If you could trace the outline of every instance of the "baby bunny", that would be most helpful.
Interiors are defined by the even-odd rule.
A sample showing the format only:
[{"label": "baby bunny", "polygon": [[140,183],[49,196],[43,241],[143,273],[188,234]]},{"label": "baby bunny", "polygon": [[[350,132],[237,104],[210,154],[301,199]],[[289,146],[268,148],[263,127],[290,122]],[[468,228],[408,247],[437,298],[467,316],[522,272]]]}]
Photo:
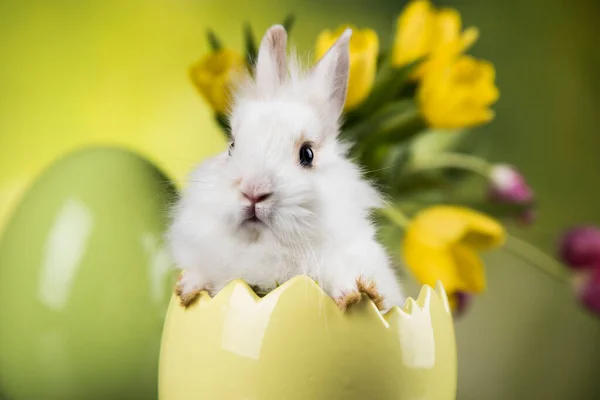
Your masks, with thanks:
[{"label": "baby bunny", "polygon": [[404,303],[403,293],[385,251],[375,238],[375,230],[369,218],[371,209],[382,206],[379,194],[362,176],[361,171],[345,157],[348,147],[336,140],[348,85],[350,28],[346,31],[311,70],[303,71],[295,60],[288,65],[286,58],[287,35],[283,26],[275,25],[267,31],[260,45],[254,78],[235,91],[230,117],[232,140],[228,150],[203,162],[192,172],[186,189],[174,208],[173,220],[166,236],[173,259],[184,272],[177,289],[183,305],[188,305],[203,289],[215,294],[232,280],[240,279],[266,292],[295,276],[303,274],[311,277],[344,309],[360,300],[360,292],[366,292],[382,310]]}]

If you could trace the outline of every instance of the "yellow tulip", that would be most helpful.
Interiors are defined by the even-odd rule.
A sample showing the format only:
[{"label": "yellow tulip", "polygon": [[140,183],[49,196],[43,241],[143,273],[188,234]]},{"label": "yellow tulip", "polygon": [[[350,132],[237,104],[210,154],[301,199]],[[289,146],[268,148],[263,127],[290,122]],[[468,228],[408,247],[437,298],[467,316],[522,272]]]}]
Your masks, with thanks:
[{"label": "yellow tulip", "polygon": [[229,103],[232,86],[246,74],[246,63],[244,58],[241,54],[229,49],[222,49],[211,52],[206,55],[190,68],[190,75],[193,82],[198,90],[206,100],[217,113],[222,113],[226,112]]},{"label": "yellow tulip", "polygon": [[[456,56],[465,51],[478,39],[478,28],[471,27],[462,32],[462,26],[460,14],[456,10],[448,8],[437,9],[427,0],[412,0],[398,18],[395,44],[393,49],[392,60],[393,65],[400,67],[437,53],[444,54],[448,56]],[[412,77],[416,78],[424,76],[427,66],[426,58]]]},{"label": "yellow tulip", "polygon": [[392,61],[395,66],[402,66],[408,64],[421,58],[429,54],[432,48],[434,32],[434,28],[435,10],[429,0],[416,0],[410,2],[399,16],[397,21],[396,36],[393,50]]},{"label": "yellow tulip", "polygon": [[436,206],[426,209],[419,213],[410,223],[402,244],[403,256],[410,271],[419,282],[430,285],[440,279],[452,300],[453,294],[460,292],[479,293],[485,289],[486,285],[483,263],[478,254],[479,252],[497,247],[503,244],[505,236],[504,228],[496,221],[480,213],[467,208],[450,206]]},{"label": "yellow tulip", "polygon": [[470,127],[491,121],[494,116],[494,112],[488,108],[498,100],[499,93],[495,83],[495,73],[494,66],[489,62],[476,59],[470,56],[462,56],[458,58],[441,57],[432,59],[427,73],[422,80],[417,93],[417,98],[420,105],[422,115],[431,127],[438,128],[457,128]]},{"label": "yellow tulip", "polygon": [[370,29],[358,29],[348,25],[340,27],[334,31],[324,31],[317,37],[315,54],[318,61],[335,42],[345,29],[349,27],[353,29],[353,33],[349,45],[349,50],[350,54],[349,61],[350,65],[347,95],[345,106],[346,110],[352,109],[364,101],[370,94],[376,75],[377,59],[379,52],[379,41],[376,32]]}]

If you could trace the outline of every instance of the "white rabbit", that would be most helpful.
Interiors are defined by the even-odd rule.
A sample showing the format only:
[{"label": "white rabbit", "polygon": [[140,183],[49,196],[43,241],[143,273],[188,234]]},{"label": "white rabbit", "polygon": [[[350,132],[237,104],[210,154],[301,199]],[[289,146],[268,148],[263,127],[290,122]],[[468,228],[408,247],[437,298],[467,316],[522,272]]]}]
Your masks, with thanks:
[{"label": "white rabbit", "polygon": [[267,31],[260,46],[254,79],[236,92],[230,115],[233,142],[227,151],[203,162],[190,176],[187,187],[174,209],[173,221],[167,234],[167,240],[175,262],[185,271],[177,289],[184,305],[190,303],[202,289],[215,294],[233,279],[240,279],[267,292],[294,276],[303,274],[314,278],[342,309],[360,300],[359,290],[368,293],[383,311],[404,302],[403,293],[385,251],[375,238],[375,230],[369,218],[371,209],[381,206],[379,194],[362,176],[361,171],[345,157],[348,147],[337,140],[339,125],[348,85],[350,29],[346,30],[332,47],[310,71],[303,73],[295,60],[288,69],[286,58],[287,35],[283,26],[275,25]]}]

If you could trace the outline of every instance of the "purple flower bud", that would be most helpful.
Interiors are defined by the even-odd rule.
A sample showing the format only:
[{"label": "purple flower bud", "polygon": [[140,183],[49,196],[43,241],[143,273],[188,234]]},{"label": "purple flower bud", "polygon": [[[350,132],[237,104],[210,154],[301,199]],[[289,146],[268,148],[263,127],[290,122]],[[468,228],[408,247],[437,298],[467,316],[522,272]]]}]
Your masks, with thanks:
[{"label": "purple flower bud", "polygon": [[468,293],[464,292],[456,292],[451,294],[451,303],[453,307],[453,313],[454,317],[459,317],[463,315],[466,311],[470,305],[472,297],[472,295]]},{"label": "purple flower bud", "polygon": [[600,267],[600,228],[593,226],[577,226],[567,231],[562,237],[560,243],[560,256],[563,262],[568,266],[574,269],[587,269],[596,266]]},{"label": "purple flower bud", "polygon": [[528,225],[534,222],[536,215],[533,207],[534,193],[528,185],[524,177],[513,167],[507,164],[497,164],[492,169],[490,175],[489,197],[492,201],[499,202],[519,204],[532,204],[522,214],[517,216],[517,221],[522,224]]},{"label": "purple flower bud", "polygon": [[512,166],[505,164],[499,164],[494,166],[490,175],[490,197],[494,200],[515,203],[529,203],[533,201],[533,193],[531,189],[527,184],[523,176]]},{"label": "purple flower bud", "polygon": [[579,272],[575,274],[576,278],[574,279],[575,283],[574,285],[576,293],[581,303],[590,311],[600,316],[600,265],[597,265],[595,269],[588,271]]}]

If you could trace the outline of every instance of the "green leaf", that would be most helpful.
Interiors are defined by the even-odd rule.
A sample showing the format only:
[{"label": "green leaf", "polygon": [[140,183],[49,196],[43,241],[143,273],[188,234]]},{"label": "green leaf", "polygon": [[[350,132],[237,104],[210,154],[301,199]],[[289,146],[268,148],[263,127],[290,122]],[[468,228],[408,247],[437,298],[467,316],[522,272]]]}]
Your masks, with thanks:
[{"label": "green leaf", "polygon": [[252,73],[254,68],[254,63],[256,62],[257,54],[258,53],[254,35],[251,25],[248,23],[244,23],[244,39],[246,51],[246,64],[250,73]]},{"label": "green leaf", "polygon": [[367,178],[375,180],[386,187],[385,188],[388,192],[394,181],[397,180],[397,176],[402,174],[403,167],[409,159],[409,150],[407,146],[400,144],[390,146],[383,144],[376,149],[372,149],[364,154],[362,159],[359,160],[365,169]]},{"label": "green leaf", "polygon": [[294,14],[289,14],[284,20],[282,23],[282,25],[285,29],[288,34],[288,36],[293,27],[295,23],[295,19],[296,19]]},{"label": "green leaf", "polygon": [[387,143],[395,143],[411,139],[421,132],[426,128],[426,124],[419,111],[415,109],[402,115],[396,115],[384,123],[379,134],[381,135],[385,135]]},{"label": "green leaf", "polygon": [[341,123],[341,131],[346,131],[350,130],[359,123],[361,122],[361,117],[354,111],[356,110],[352,110],[344,112]]},{"label": "green leaf", "polygon": [[410,148],[407,146],[401,146],[393,146],[389,156],[390,161],[387,176],[387,181],[392,182],[398,181],[406,164],[407,164],[410,159]]},{"label": "green leaf", "polygon": [[371,93],[364,103],[361,104],[355,112],[363,116],[368,116],[395,98],[398,92],[408,83],[408,79],[410,75],[419,64],[421,60],[416,61],[403,67],[394,67],[388,58],[381,61],[381,65],[376,77]]},{"label": "green leaf", "polygon": [[385,65],[386,67],[386,62],[389,58],[389,51],[385,50],[381,50],[378,55],[376,63],[377,67],[377,72],[378,74]]},{"label": "green leaf", "polygon": [[[402,100],[396,102],[390,103],[373,114],[361,118],[355,125],[350,128],[344,127],[343,133],[346,138],[358,141],[371,137],[376,134],[383,135],[387,132],[392,131],[396,129],[400,129],[403,124],[408,122],[418,114],[413,100]],[[359,118],[357,115],[355,118]]]},{"label": "green leaf", "polygon": [[414,81],[408,81],[404,83],[404,85],[394,94],[394,99],[411,98],[415,98],[417,95],[418,83]]},{"label": "green leaf", "polygon": [[232,138],[231,137],[230,127],[229,122],[226,115],[222,114],[215,114],[215,119],[217,123],[221,128],[228,139]]},{"label": "green leaf", "polygon": [[373,169],[378,167],[377,159],[379,154],[391,145],[406,144],[413,137],[423,130],[425,126],[418,110],[412,101],[406,100],[389,104],[370,118],[362,121],[352,128],[343,132],[344,137],[351,139],[355,142],[352,152],[353,156],[357,157],[369,168]]},{"label": "green leaf", "polygon": [[223,47],[221,42],[212,29],[208,29],[207,34],[208,41],[210,46],[213,51],[217,51],[221,49]]}]

